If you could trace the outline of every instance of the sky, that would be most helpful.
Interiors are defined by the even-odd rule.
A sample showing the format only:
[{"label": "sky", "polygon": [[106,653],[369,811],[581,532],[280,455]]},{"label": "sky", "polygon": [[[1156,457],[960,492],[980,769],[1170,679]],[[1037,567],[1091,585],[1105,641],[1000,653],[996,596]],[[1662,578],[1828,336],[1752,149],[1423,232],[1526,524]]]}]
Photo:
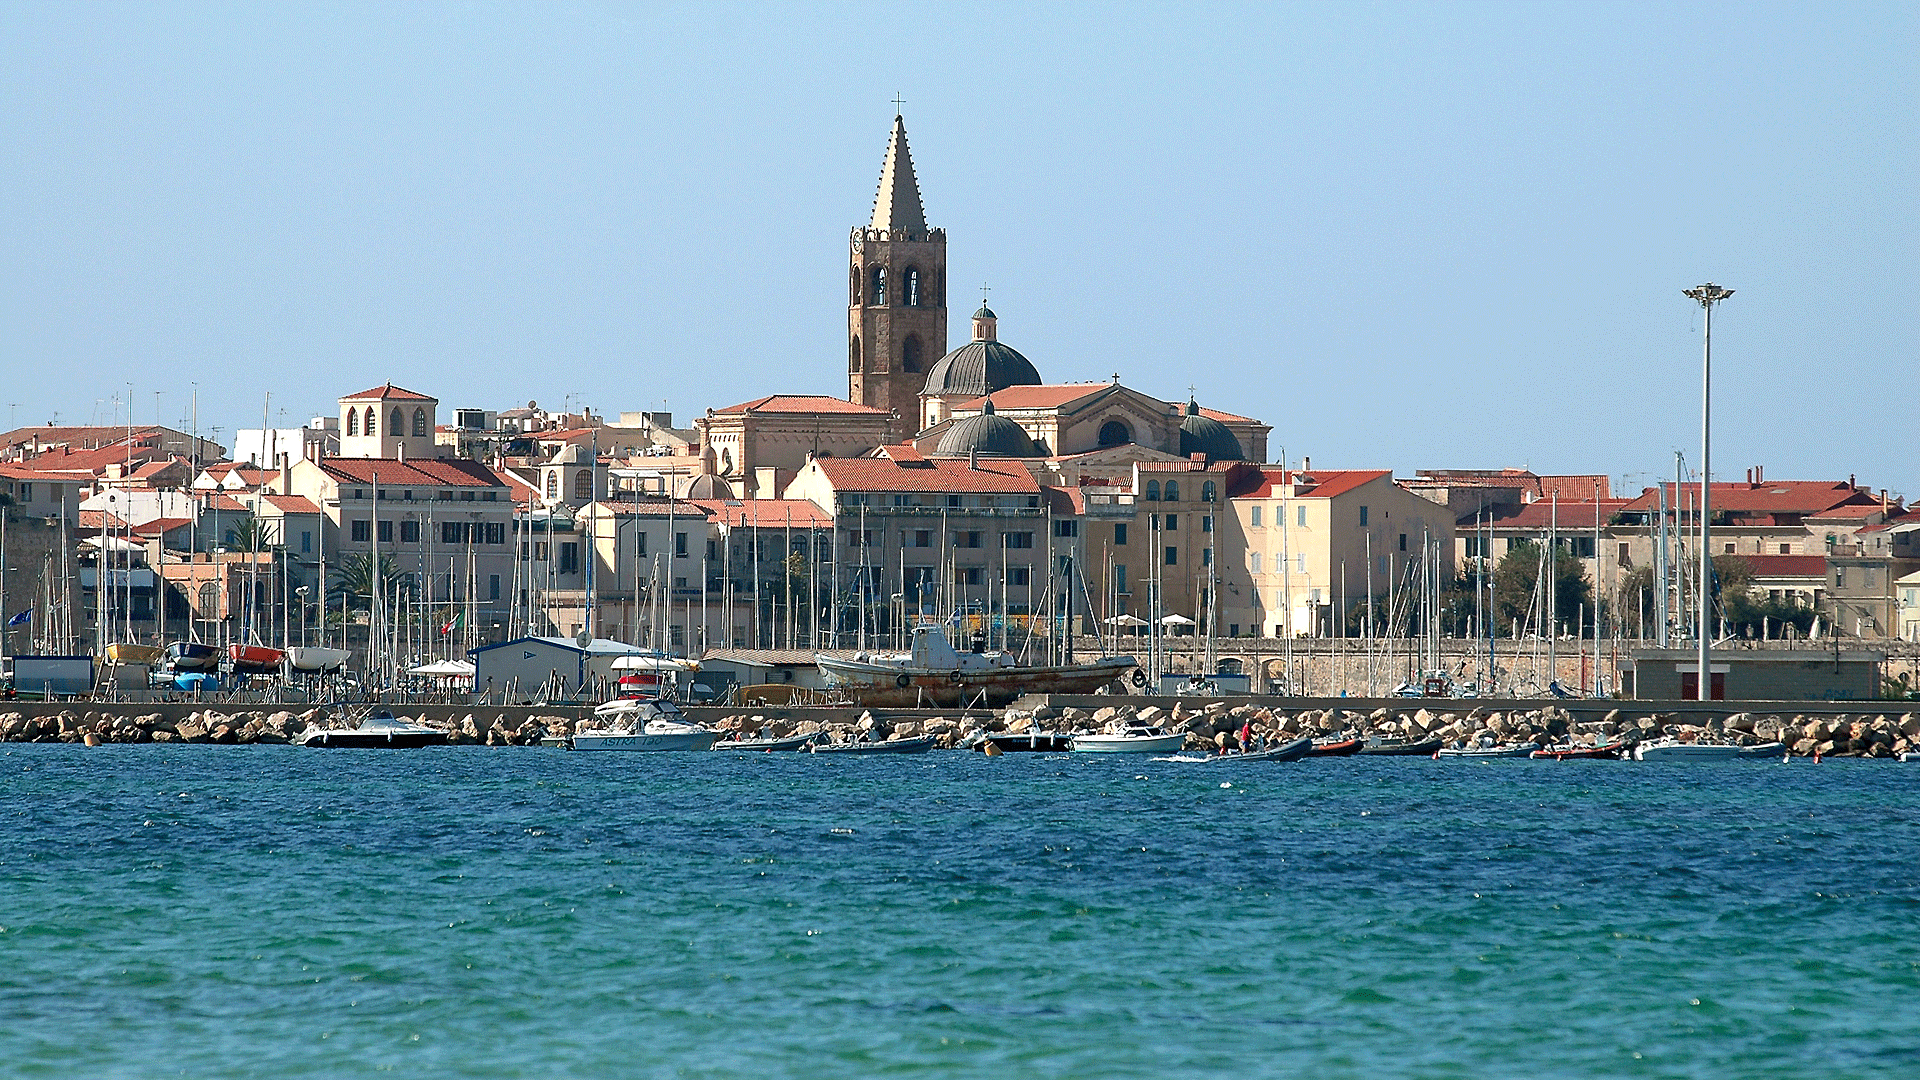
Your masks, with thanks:
[{"label": "sky", "polygon": [[1846,478],[1920,497],[1920,169],[1920,6],[1909,4],[718,5],[163,4],[0,4],[0,386],[10,425],[132,420],[185,426],[195,396],[203,433],[337,414],[336,397],[388,381],[441,398],[442,408],[671,409],[677,419],[774,392],[845,394],[847,231],[868,217],[898,94],[930,222],[949,234],[951,347],[965,342],[974,281],[989,284],[1001,334],[1053,382],[1105,380],[1260,418],[1273,426],[1270,454],[1353,468],[1502,468],[1606,473],[1632,491],[1699,457],[1701,315],[1680,290],[1709,279],[1736,290],[1713,322],[1715,478]]}]

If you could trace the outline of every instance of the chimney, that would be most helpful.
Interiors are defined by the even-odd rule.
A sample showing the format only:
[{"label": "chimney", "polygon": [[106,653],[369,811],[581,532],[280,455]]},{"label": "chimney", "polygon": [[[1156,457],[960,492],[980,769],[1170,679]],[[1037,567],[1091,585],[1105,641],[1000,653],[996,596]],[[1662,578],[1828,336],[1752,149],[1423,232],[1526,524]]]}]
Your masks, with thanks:
[{"label": "chimney", "polygon": [[1306,472],[1311,472],[1311,467],[1310,456],[1303,456],[1301,467],[1301,471]]},{"label": "chimney", "polygon": [[1755,466],[1755,477],[1757,483],[1764,484],[1764,466]]},{"label": "chimney", "polygon": [[404,462],[406,459],[406,449],[404,441],[396,441],[396,454],[397,460]]}]

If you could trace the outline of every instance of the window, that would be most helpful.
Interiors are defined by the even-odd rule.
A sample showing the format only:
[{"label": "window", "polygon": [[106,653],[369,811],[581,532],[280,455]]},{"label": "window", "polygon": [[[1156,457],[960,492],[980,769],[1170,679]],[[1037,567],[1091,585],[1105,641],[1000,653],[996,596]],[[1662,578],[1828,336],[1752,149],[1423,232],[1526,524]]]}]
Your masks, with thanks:
[{"label": "window", "polygon": [[486,543],[493,545],[503,545],[507,543],[506,528],[506,522],[492,522],[484,524],[486,535]]},{"label": "window", "polygon": [[1160,501],[1161,495],[1159,482],[1156,480],[1148,480],[1145,484],[1144,498],[1148,501]]},{"label": "window", "polygon": [[1211,533],[1213,530],[1213,519],[1212,515],[1202,515],[1202,529],[1203,533]]},{"label": "window", "polygon": [[1127,533],[1128,527],[1125,523],[1114,524],[1114,535],[1113,542],[1115,546],[1126,546],[1127,542]]},{"label": "window", "polygon": [[1627,543],[1619,543],[1617,546],[1617,562],[1622,566],[1627,566],[1631,564],[1630,551],[1630,545]]},{"label": "window", "polygon": [[591,470],[582,470],[576,475],[574,485],[574,498],[581,501],[590,500],[594,497],[594,478]]},{"label": "window", "polygon": [[635,545],[636,556],[644,558],[648,552],[648,534],[643,530],[636,530]]},{"label": "window", "polygon": [[858,335],[854,335],[850,340],[849,347],[849,371],[856,372],[860,370],[861,348],[861,343]]},{"label": "window", "polygon": [[347,429],[346,434],[349,436],[357,436],[359,433],[359,411],[356,409],[349,409],[347,418]]},{"label": "window", "polygon": [[960,573],[962,581],[965,585],[974,586],[982,584],[983,580],[983,567],[967,567],[961,569]]},{"label": "window", "polygon": [[981,544],[981,533],[977,531],[968,531],[966,532],[956,532],[952,534],[952,547],[979,548]]},{"label": "window", "polygon": [[575,542],[563,542],[558,545],[558,571],[563,574],[577,573],[579,569],[579,545]]},{"label": "window", "polygon": [[1009,532],[1003,533],[1003,546],[1008,549],[1031,549],[1034,545],[1034,534],[1028,530],[1023,532]]},{"label": "window", "polygon": [[1875,586],[1875,571],[1871,568],[1867,568],[1863,570],[1863,587],[1870,589]]},{"label": "window", "polygon": [[1207,481],[1203,483],[1202,492],[1202,501],[1210,504],[1216,501],[1217,488],[1215,482],[1211,481]]},{"label": "window", "polygon": [[912,496],[905,494],[897,494],[892,497],[892,505],[896,507],[902,507],[912,505]]},{"label": "window", "polygon": [[405,417],[401,408],[397,406],[392,409],[389,430],[392,436],[397,437],[403,435],[407,430]]},{"label": "window", "polygon": [[415,520],[404,520],[401,526],[401,542],[406,543],[420,543],[420,523]]},{"label": "window", "polygon": [[461,501],[475,501],[475,493],[471,491],[462,491],[460,494]]},{"label": "window", "polygon": [[1255,574],[1262,573],[1262,553],[1256,551],[1250,553],[1249,558],[1250,571]]},{"label": "window", "polygon": [[[1469,536],[1464,538],[1464,553],[1468,558],[1483,557],[1486,553],[1483,549],[1482,537],[1476,536]],[[1624,551],[1625,545],[1622,545]]]},{"label": "window", "polygon": [[685,532],[679,532],[675,534],[675,551],[674,553],[676,558],[688,558],[688,543],[689,534]]},{"label": "window", "polygon": [[1102,447],[1125,445],[1133,442],[1132,430],[1121,420],[1110,420],[1102,424],[1098,432],[1098,445]]},{"label": "window", "polygon": [[1202,555],[1202,566],[1212,566],[1212,558],[1213,550],[1211,547],[1203,548]]},{"label": "window", "polygon": [[[424,439],[427,435],[427,410],[416,408],[413,412],[413,437],[417,439]],[[494,599],[499,599],[498,595]]]},{"label": "window", "polygon": [[[557,470],[549,470],[546,478],[545,489],[545,498],[550,499],[557,499],[559,495],[559,475]],[[444,493],[450,497],[451,492]]]},{"label": "window", "polygon": [[1249,526],[1257,528],[1263,526],[1262,515],[1262,507],[1255,505],[1250,508]]},{"label": "window", "polygon": [[1382,555],[1376,557],[1376,573],[1383,578],[1387,575],[1389,558],[1388,556]]},{"label": "window", "polygon": [[1164,564],[1169,566],[1178,564],[1177,547],[1169,546],[1164,549]]},{"label": "window", "polygon": [[1013,566],[1006,568],[1005,584],[1011,587],[1023,587],[1030,585],[1030,568],[1025,566]]},{"label": "window", "polygon": [[1398,534],[1398,550],[1402,552],[1407,551],[1407,545],[1408,537],[1406,533]]},{"label": "window", "polygon": [[1369,509],[1366,505],[1359,506],[1359,525],[1363,527],[1367,526],[1369,522]]},{"label": "window", "polygon": [[[921,307],[921,276],[917,268],[909,267],[905,273],[905,305],[909,307]],[[911,368],[907,370],[917,370],[917,368]]]},{"label": "window", "polygon": [[1724,554],[1736,554],[1736,543],[1729,542],[1724,545]]},{"label": "window", "polygon": [[1075,519],[1063,519],[1054,521],[1053,535],[1058,538],[1070,538],[1079,536],[1079,521]]},{"label": "window", "polygon": [[366,519],[356,519],[351,522],[351,538],[353,542],[364,543],[370,539],[371,533],[370,522]]},{"label": "window", "polygon": [[1307,557],[1305,553],[1299,553],[1295,555],[1295,571],[1299,573],[1305,574],[1307,570]]},{"label": "window", "polygon": [[1784,555],[1791,554],[1791,543],[1781,543],[1779,546],[1779,554]]},{"label": "window", "polygon": [[533,546],[534,549],[533,558],[537,561],[545,562],[550,561],[550,546],[548,542],[535,542]]},{"label": "window", "polygon": [[874,267],[871,272],[871,286],[870,291],[872,306],[886,306],[886,269],[882,267]]},{"label": "window", "polygon": [[1169,480],[1165,483],[1164,490],[1164,497],[1166,501],[1175,502],[1179,501],[1178,486],[1178,482],[1174,480]]},{"label": "window", "polygon": [[391,543],[393,539],[393,521],[389,519],[380,521],[377,530],[380,543]]},{"label": "window", "polygon": [[1123,563],[1113,567],[1113,591],[1124,594],[1127,590],[1127,568]]},{"label": "window", "polygon": [[946,506],[949,508],[959,508],[962,506],[963,496],[956,494],[948,494],[946,497]]},{"label": "window", "polygon": [[1162,526],[1164,531],[1178,531],[1178,515],[1171,514],[1163,515],[1163,524]]},{"label": "window", "polygon": [[301,553],[306,554],[311,552],[312,536],[311,531],[303,531],[301,534],[301,543],[300,547]]},{"label": "window", "polygon": [[30,483],[20,483],[18,486],[18,498],[20,502],[33,502],[33,485]]},{"label": "window", "polygon": [[500,597],[500,591],[501,579],[498,574],[489,575],[488,588],[488,600],[497,601]]}]

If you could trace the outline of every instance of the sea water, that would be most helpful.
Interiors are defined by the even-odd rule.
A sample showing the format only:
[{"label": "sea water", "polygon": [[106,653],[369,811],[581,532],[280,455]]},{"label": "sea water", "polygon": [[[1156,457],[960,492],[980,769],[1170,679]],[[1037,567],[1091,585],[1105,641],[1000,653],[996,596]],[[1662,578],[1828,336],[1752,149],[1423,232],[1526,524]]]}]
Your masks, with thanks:
[{"label": "sea water", "polygon": [[318,751],[288,747],[21,745],[0,756],[0,1075],[68,1077],[596,1077],[995,1077],[1920,1077],[1920,768],[1868,761],[1641,763],[1349,759],[1237,765],[1060,755],[820,758],[796,754],[587,754],[545,750]]}]

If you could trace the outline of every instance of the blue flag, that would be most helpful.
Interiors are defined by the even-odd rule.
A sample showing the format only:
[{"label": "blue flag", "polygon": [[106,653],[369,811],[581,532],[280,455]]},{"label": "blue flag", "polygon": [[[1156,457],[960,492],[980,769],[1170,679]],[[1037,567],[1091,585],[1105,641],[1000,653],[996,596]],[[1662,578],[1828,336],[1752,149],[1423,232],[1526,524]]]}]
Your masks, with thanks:
[{"label": "blue flag", "polygon": [[8,628],[16,627],[25,624],[30,620],[33,610],[29,608],[17,614],[9,619],[6,624]]}]

